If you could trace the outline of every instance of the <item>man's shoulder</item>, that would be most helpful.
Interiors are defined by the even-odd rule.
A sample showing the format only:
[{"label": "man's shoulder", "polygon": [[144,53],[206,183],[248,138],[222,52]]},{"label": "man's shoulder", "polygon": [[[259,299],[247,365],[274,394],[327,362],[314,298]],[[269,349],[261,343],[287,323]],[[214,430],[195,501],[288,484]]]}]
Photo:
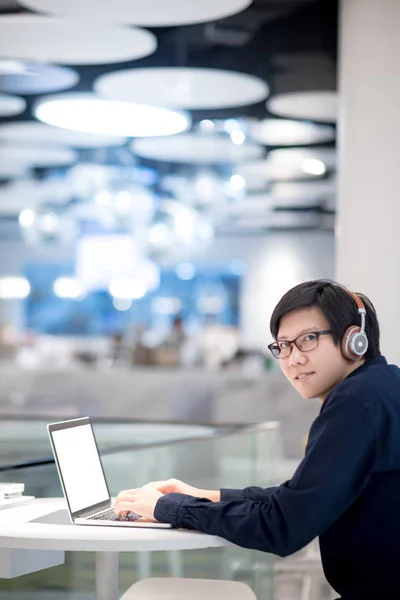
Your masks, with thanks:
[{"label": "man's shoulder", "polygon": [[365,408],[369,405],[371,401],[375,402],[393,395],[400,397],[400,370],[396,365],[380,364],[370,366],[365,369],[361,368],[355,371],[348,377],[338,384],[332,391],[329,398],[329,402],[335,402],[344,397],[351,397],[360,401]]}]

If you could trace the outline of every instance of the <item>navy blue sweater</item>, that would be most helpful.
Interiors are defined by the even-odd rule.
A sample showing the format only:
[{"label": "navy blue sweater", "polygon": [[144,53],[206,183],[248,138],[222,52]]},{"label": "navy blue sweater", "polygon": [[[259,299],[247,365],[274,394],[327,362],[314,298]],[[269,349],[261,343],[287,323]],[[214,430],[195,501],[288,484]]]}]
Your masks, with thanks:
[{"label": "navy blue sweater", "polygon": [[240,546],[285,556],[292,554],[319,536],[323,566],[327,580],[344,600],[400,600],[400,368],[388,364],[383,356],[365,362],[330,392],[311,428],[305,456],[291,480],[278,487],[267,488],[251,487],[240,490],[221,490],[221,501],[217,503],[181,494],[167,494],[158,501],[155,511],[155,519],[220,536]]}]

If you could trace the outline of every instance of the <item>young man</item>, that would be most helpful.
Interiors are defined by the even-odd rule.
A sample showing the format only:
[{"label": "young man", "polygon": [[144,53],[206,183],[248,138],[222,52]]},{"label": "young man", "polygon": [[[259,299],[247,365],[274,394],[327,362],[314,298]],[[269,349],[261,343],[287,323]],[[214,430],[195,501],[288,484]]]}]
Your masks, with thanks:
[{"label": "young man", "polygon": [[273,488],[248,487],[242,490],[203,491],[176,480],[150,484],[139,489],[120,492],[115,507],[116,512],[133,511],[146,517],[223,537],[240,546],[286,556],[300,549],[319,535],[324,570],[328,581],[344,600],[399,600],[400,593],[400,368],[387,364],[379,349],[379,327],[374,307],[366,297],[352,294],[340,285],[325,281],[311,281],[299,285],[287,292],[276,306],[271,319],[271,332],[275,340],[270,349],[287,378],[304,399],[318,397],[323,405],[311,428],[304,458],[291,480]]}]

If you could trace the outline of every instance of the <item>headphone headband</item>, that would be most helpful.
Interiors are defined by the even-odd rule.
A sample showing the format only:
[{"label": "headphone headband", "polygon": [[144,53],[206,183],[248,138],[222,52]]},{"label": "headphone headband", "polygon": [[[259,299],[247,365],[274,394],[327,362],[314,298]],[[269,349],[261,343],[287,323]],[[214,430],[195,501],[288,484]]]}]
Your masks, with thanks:
[{"label": "headphone headband", "polygon": [[360,313],[361,309],[364,312],[366,312],[365,306],[361,298],[355,293],[350,291],[345,288],[344,288],[352,297],[356,303]]}]

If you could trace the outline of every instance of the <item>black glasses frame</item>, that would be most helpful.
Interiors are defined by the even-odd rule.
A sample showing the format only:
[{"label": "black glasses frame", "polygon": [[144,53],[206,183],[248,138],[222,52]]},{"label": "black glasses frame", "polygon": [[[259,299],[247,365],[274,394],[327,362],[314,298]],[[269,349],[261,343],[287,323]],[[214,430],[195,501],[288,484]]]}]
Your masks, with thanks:
[{"label": "black glasses frame", "polygon": [[[281,340],[289,344],[289,354],[283,358],[288,358],[291,353],[293,344],[302,352],[308,352],[318,348],[319,338],[322,335],[327,335],[332,333],[332,329],[327,330],[311,331],[303,333],[298,336],[292,340]],[[305,350],[299,347],[297,343],[297,340],[302,337],[309,334],[313,334],[317,336],[317,344],[315,347],[308,350]],[[281,351],[277,341],[275,341],[268,345],[268,349],[269,349],[274,358],[279,359],[281,358]],[[275,353],[274,350],[278,350],[278,353]]]}]

